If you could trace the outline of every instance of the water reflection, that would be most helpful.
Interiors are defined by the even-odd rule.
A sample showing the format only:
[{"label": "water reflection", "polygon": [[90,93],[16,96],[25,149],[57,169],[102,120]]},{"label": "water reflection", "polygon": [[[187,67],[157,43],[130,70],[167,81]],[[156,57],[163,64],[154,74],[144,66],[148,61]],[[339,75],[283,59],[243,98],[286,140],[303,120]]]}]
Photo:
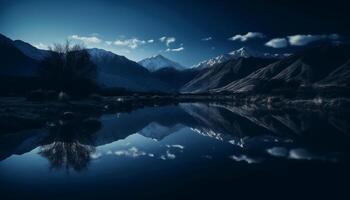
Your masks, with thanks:
[{"label": "water reflection", "polygon": [[[311,160],[334,161],[345,158],[349,151],[349,121],[344,113],[329,113],[309,111],[305,112],[293,110],[285,110],[271,111],[252,106],[235,107],[229,104],[212,104],[192,103],[175,106],[168,106],[135,110],[130,113],[123,113],[103,115],[100,119],[64,119],[49,123],[47,129],[31,130],[31,134],[25,131],[20,133],[3,136],[0,140],[0,158],[4,159],[15,154],[23,154],[39,147],[38,154],[47,159],[52,169],[71,169],[78,171],[88,168],[92,160],[98,159],[104,155],[115,155],[119,157],[140,158],[155,158],[161,160],[175,160],[178,153],[194,156],[195,151],[198,159],[214,159],[221,154],[234,161],[252,164],[281,159],[296,160]],[[108,149],[101,153],[100,148],[116,142],[120,144],[116,150]],[[210,153],[211,150],[206,150],[206,146],[212,145],[211,149],[219,149],[220,152]],[[189,149],[196,148],[196,150],[188,150],[183,143],[192,141],[191,145],[187,145]],[[176,138],[172,143],[165,143],[171,137]],[[138,146],[129,145],[132,139]],[[210,141],[201,143],[203,137]],[[190,139],[192,134],[198,137]],[[153,151],[146,151],[145,147],[149,148]]]},{"label": "water reflection", "polygon": [[57,141],[59,142],[54,142],[50,144],[41,146],[39,150],[39,154],[48,159],[50,163],[50,167],[53,169],[67,169],[65,170],[73,169],[77,171],[82,171],[80,170],[86,169],[91,159],[90,156],[95,150],[94,146],[84,145],[78,142],[61,142]]}]

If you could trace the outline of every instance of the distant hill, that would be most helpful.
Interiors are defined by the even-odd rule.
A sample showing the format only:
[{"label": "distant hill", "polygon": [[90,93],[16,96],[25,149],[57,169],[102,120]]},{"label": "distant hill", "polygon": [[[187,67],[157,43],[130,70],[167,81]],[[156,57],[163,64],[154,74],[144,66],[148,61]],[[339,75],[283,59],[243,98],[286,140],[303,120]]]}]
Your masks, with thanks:
[{"label": "distant hill", "polygon": [[92,48],[94,49],[87,49],[91,56],[92,61],[98,66],[98,81],[102,84],[107,87],[121,87],[137,91],[166,91],[170,90],[167,84],[153,77],[151,73],[146,69],[137,63],[126,58],[127,57],[117,55],[111,52],[102,49]]},{"label": "distant hill", "polygon": [[152,73],[153,76],[158,79],[166,83],[167,84],[176,91],[177,91],[187,83],[193,79],[200,71],[201,70],[194,69],[178,70],[174,68],[170,67],[166,67],[168,68],[162,68],[153,72]]}]

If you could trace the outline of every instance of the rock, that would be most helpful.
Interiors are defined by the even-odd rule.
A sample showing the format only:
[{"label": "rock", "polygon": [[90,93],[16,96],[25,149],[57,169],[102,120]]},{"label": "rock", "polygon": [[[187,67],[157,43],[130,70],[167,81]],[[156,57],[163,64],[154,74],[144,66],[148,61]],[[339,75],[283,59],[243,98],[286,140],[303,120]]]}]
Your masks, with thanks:
[{"label": "rock", "polygon": [[61,101],[68,101],[70,98],[68,94],[66,93],[61,91],[58,96],[58,100]]},{"label": "rock", "polygon": [[75,114],[72,112],[64,112],[61,117],[63,120],[71,120],[75,118]]}]

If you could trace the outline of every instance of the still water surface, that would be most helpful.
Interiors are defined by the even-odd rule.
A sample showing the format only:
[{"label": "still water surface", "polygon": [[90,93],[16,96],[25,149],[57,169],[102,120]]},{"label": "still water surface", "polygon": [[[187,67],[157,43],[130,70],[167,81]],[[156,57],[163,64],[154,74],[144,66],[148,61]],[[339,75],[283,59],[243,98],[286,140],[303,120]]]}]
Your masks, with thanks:
[{"label": "still water surface", "polygon": [[253,107],[237,107],[229,105],[191,103],[171,106],[142,108],[129,113],[106,114],[100,117],[102,127],[86,132],[82,124],[64,125],[54,128],[44,128],[36,130],[27,130],[14,134],[0,136],[0,182],[2,199],[81,199],[93,199],[107,197],[117,197],[122,199],[143,198],[209,198],[247,196],[259,196],[267,193],[276,193],[316,192],[327,191],[331,194],[346,191],[342,181],[348,180],[348,170],[350,142],[349,122],[346,114],[288,110],[275,112],[263,110]]}]

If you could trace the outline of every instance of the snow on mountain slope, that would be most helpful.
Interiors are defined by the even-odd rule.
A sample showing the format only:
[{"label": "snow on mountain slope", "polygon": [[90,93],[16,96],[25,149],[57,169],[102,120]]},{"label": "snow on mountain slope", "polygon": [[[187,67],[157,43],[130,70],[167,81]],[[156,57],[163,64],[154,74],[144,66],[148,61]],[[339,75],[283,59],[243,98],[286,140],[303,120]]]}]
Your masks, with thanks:
[{"label": "snow on mountain slope", "polygon": [[178,63],[175,62],[168,59],[161,55],[157,55],[149,58],[144,59],[138,62],[141,65],[150,71],[155,71],[164,68],[170,67],[174,68],[178,70],[182,70],[186,69],[186,68]]},{"label": "snow on mountain slope", "polygon": [[191,67],[193,68],[197,68],[202,69],[214,66],[215,65],[225,62],[232,59],[245,58],[253,57],[260,58],[265,58],[274,59],[283,58],[288,56],[291,54],[279,54],[263,53],[257,52],[245,47],[242,47],[242,48],[232,51],[229,53],[221,55],[201,62]]}]

